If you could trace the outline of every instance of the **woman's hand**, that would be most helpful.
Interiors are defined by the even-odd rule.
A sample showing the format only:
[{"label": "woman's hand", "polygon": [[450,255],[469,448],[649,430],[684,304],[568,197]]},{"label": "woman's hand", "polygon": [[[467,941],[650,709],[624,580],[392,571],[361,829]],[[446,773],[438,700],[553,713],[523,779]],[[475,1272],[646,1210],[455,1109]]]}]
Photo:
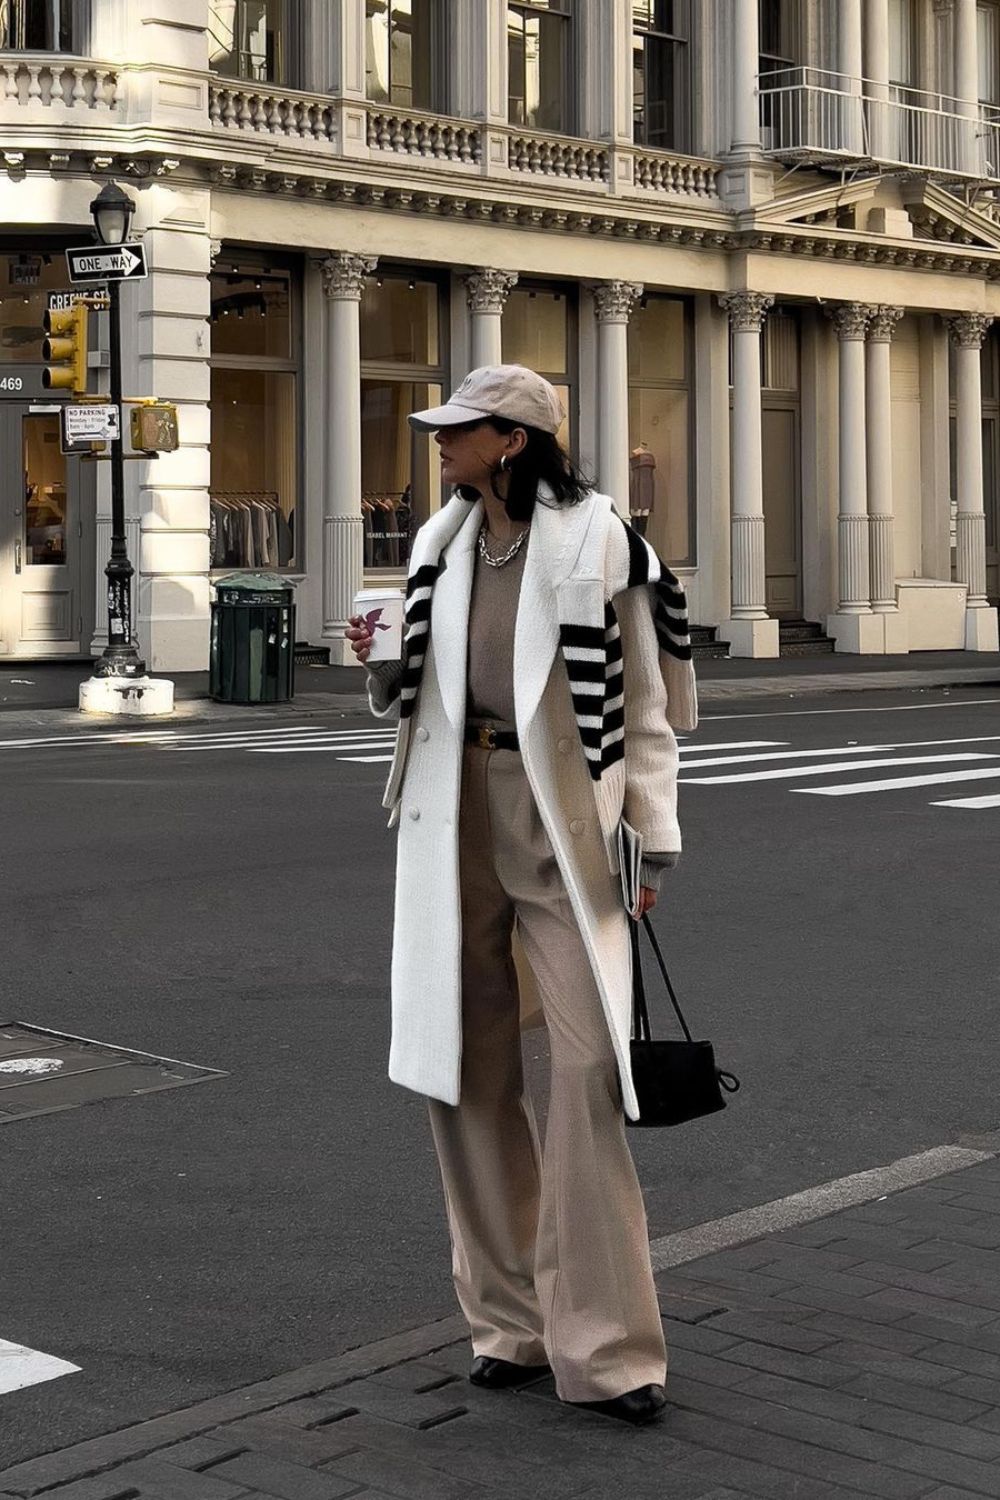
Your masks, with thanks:
[{"label": "woman's hand", "polygon": [[363,617],[356,615],[349,618],[348,626],[345,630],[345,637],[350,641],[352,650],[361,664],[366,664],[373,642],[373,637],[366,627]]},{"label": "woman's hand", "polygon": [[638,921],[656,905],[657,899],[657,892],[650,887],[640,886],[638,909],[635,914],[635,920]]}]

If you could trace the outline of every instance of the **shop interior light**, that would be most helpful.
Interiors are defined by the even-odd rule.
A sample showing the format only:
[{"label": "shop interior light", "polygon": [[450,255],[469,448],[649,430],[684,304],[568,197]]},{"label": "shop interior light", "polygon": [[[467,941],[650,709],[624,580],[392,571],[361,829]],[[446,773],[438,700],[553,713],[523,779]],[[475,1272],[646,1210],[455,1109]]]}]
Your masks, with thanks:
[{"label": "shop interior light", "polygon": [[114,246],[123,244],[128,238],[130,225],[135,209],[135,201],[114,182],[107,182],[90,205],[90,211],[94,222],[96,237],[103,245]]}]

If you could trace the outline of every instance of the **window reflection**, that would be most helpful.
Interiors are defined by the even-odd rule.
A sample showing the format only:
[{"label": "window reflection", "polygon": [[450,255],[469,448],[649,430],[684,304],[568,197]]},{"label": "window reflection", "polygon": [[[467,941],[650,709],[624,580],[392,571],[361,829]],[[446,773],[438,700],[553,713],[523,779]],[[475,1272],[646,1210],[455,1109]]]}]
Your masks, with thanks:
[{"label": "window reflection", "polygon": [[510,122],[527,128],[565,132],[571,128],[569,104],[569,17],[559,0],[538,0],[534,3],[509,4],[507,8],[508,54],[508,117]]},{"label": "window reflection", "polygon": [[0,0],[0,48],[13,50],[72,51],[72,0]]},{"label": "window reflection", "polygon": [[430,110],[444,107],[437,84],[438,60],[441,47],[439,0],[366,0],[366,96],[370,101],[391,103],[405,109]]},{"label": "window reflection", "polygon": [[364,527],[364,563],[366,570],[403,568],[408,564],[414,532],[440,504],[441,488],[439,450],[430,435],[414,432],[407,420],[409,413],[440,404],[444,395],[440,383],[400,381],[387,378],[362,380],[362,512]]},{"label": "window reflection", "polygon": [[690,150],[690,110],[688,76],[689,0],[635,0],[633,7],[632,55],[633,59],[633,131],[636,142],[661,149]]},{"label": "window reflection", "polygon": [[633,523],[663,559],[674,565],[693,563],[695,547],[693,520],[693,468],[690,455],[691,409],[690,376],[691,306],[682,299],[650,294],[644,297],[630,319],[628,331],[630,483],[629,508]]},{"label": "window reflection", "polygon": [[23,461],[25,492],[25,560],[28,565],[60,565],[66,563],[67,514],[66,461],[59,444],[59,415],[30,415],[23,419]]},{"label": "window reflection", "polygon": [[210,0],[209,37],[209,66],[222,75],[257,82],[285,82],[285,0]]}]

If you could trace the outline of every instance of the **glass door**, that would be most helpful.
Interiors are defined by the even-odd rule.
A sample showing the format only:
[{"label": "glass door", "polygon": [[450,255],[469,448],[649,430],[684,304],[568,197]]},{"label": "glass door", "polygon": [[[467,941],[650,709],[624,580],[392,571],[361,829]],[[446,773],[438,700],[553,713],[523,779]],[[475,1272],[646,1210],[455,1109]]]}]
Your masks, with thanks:
[{"label": "glass door", "polygon": [[80,597],[79,516],[76,492],[76,465],[69,465],[60,450],[58,411],[31,412],[13,404],[0,411],[0,501],[2,505],[0,609],[4,654],[11,656],[56,656],[77,653],[80,648]]}]

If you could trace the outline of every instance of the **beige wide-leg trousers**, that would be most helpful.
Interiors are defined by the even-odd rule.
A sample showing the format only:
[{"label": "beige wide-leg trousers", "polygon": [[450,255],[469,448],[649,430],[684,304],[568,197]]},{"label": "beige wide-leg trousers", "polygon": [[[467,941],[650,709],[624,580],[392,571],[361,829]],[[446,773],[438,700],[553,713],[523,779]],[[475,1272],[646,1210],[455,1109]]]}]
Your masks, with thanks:
[{"label": "beige wide-leg trousers", "polygon": [[[651,1264],[644,1203],[626,1138],[613,1048],[590,963],[518,752],[465,747],[460,824],[463,943],[463,1037],[461,1097],[457,1107],[430,1100],[430,1119],[443,1180],[453,1251],[453,1276],[475,1352],[526,1365],[550,1362],[562,1400],[604,1400],[665,1379],[666,1354]],[[523,1083],[517,984],[510,949],[514,918],[542,997],[551,1050],[551,1093],[543,1150]]]}]

